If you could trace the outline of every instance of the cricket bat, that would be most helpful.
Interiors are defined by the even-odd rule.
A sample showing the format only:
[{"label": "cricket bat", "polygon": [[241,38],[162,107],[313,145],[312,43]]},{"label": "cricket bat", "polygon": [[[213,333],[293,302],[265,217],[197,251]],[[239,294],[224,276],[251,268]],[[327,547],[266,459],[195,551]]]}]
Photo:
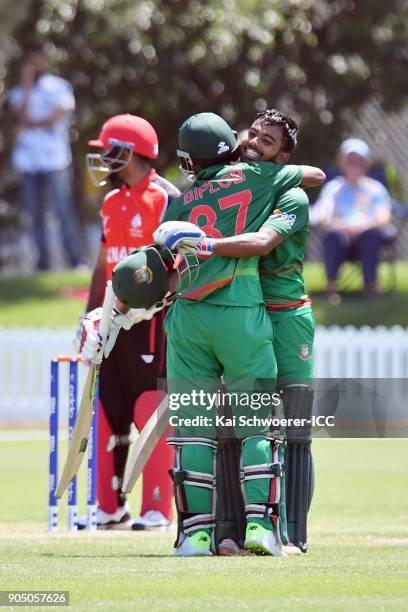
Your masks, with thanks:
[{"label": "cricket bat", "polygon": [[143,470],[148,460],[166,429],[168,425],[168,396],[166,395],[149,419],[140,433],[136,441],[129,458],[126,467],[122,489],[123,493],[130,493]]},{"label": "cricket bat", "polygon": [[[71,481],[78,472],[87,448],[92,422],[93,413],[99,378],[100,364],[90,367],[85,384],[68,454],[56,492],[56,498],[60,499]],[[102,351],[105,344],[109,329],[110,319],[115,299],[112,287],[111,281],[108,281],[105,292],[102,314],[99,330],[102,338]]]}]

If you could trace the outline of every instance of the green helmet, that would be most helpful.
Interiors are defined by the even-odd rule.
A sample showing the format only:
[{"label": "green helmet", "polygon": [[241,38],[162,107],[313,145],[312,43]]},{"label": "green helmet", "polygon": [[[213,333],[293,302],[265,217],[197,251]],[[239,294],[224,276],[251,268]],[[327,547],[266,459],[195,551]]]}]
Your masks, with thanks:
[{"label": "green helmet", "polygon": [[[196,257],[175,255],[165,247],[158,245],[150,245],[134,252],[119,262],[113,270],[112,279],[112,287],[117,298],[123,303],[132,308],[143,308],[148,309],[153,306],[164,305],[174,300],[177,293],[181,293],[193,280],[194,274],[198,273],[198,261]],[[178,275],[174,283],[172,272]],[[177,285],[176,291],[172,287]]]},{"label": "green helmet", "polygon": [[196,161],[206,161],[211,163],[206,165],[220,164],[230,160],[233,152],[238,150],[237,145],[237,138],[236,131],[232,130],[223,118],[213,113],[199,113],[188,118],[179,129],[179,147],[177,154],[181,161],[181,170],[188,173],[193,173],[193,163]]}]

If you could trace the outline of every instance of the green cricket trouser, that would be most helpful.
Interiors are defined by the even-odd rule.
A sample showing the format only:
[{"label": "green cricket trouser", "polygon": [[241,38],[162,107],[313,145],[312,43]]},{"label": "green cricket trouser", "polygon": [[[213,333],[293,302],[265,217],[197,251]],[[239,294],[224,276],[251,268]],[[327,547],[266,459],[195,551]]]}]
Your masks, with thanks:
[{"label": "green cricket trouser", "polygon": [[[236,306],[230,307],[178,299],[166,316],[168,390],[172,400],[176,395],[191,394],[193,390],[214,393],[218,388],[223,375],[227,391],[248,397],[255,390],[273,392],[276,378],[276,363],[272,344],[273,329],[264,306],[244,307]],[[209,404],[204,401],[199,406],[186,402],[171,413],[177,416],[177,432],[180,437],[201,437],[213,439],[215,435],[215,410],[207,410]],[[192,444],[181,446],[181,465],[184,470],[213,474],[213,450],[207,446]],[[205,514],[212,512],[212,491],[200,486],[184,485],[188,513]],[[263,438],[254,438],[244,445],[243,465],[253,465],[271,462],[271,444]],[[254,479],[245,484],[248,503],[268,502],[270,479]],[[264,406],[254,411],[248,403],[244,405],[239,401],[231,401],[234,416],[265,418],[271,416],[272,404]],[[260,425],[250,426],[237,422],[234,428],[235,435],[240,438],[268,431],[269,427]],[[197,417],[207,417],[209,421],[197,423]],[[270,519],[262,519],[266,526],[270,526]],[[256,379],[263,379],[261,383]]]},{"label": "green cricket trouser", "polygon": [[280,319],[275,319],[274,314],[270,314],[274,332],[273,345],[278,371],[278,381],[281,383],[309,383],[313,377],[314,353],[314,343],[315,323],[312,311],[304,313],[290,316]]}]

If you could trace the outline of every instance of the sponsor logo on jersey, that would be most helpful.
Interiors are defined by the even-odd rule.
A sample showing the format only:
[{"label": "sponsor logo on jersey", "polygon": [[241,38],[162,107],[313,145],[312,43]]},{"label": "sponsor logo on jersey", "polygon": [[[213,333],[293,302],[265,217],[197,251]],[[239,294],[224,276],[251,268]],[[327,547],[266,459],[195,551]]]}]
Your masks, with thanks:
[{"label": "sponsor logo on jersey", "polygon": [[278,218],[284,221],[288,222],[291,227],[293,226],[296,220],[296,215],[292,213],[293,214],[284,213],[279,210],[281,209],[277,209],[273,212],[272,216],[276,218]]},{"label": "sponsor logo on jersey", "polygon": [[141,213],[136,213],[132,219],[131,222],[129,232],[132,237],[141,237],[143,236],[142,223],[142,218],[140,214]]},{"label": "sponsor logo on jersey", "polygon": [[133,217],[131,221],[131,225],[133,228],[137,228],[141,226],[142,224],[142,219],[140,214],[138,213],[136,213],[134,217]]},{"label": "sponsor logo on jersey", "polygon": [[302,344],[300,347],[300,352],[298,356],[300,359],[305,360],[309,360],[311,357],[309,344]]}]

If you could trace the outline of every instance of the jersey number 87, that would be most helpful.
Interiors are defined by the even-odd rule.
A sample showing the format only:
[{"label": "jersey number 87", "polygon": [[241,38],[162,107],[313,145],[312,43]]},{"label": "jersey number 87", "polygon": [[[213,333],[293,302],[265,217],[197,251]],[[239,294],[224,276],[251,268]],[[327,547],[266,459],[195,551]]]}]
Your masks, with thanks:
[{"label": "jersey number 87", "polygon": [[[226,196],[218,199],[218,204],[221,210],[225,210],[232,207],[238,207],[235,226],[234,235],[242,234],[245,230],[248,207],[252,199],[252,191],[248,189],[243,191]],[[189,222],[199,226],[204,231],[206,235],[215,238],[223,238],[222,234],[215,226],[217,219],[217,214],[214,209],[207,205],[201,204],[192,209],[189,216]],[[200,217],[205,217],[205,223],[200,225],[199,221]]]}]

